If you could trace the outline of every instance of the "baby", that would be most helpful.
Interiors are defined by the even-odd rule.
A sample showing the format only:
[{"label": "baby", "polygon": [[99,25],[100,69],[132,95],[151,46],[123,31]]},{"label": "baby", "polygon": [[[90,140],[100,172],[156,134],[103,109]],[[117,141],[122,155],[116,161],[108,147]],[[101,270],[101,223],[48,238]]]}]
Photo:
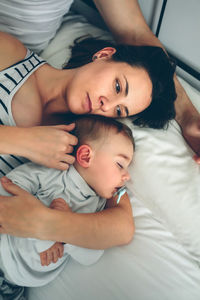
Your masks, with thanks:
[{"label": "baby", "polygon": [[[115,201],[119,202],[122,195],[125,191],[123,188],[125,183],[130,177],[127,169],[131,162],[133,155],[134,147],[134,143],[131,131],[127,126],[113,119],[95,115],[91,116],[81,116],[76,119],[76,126],[73,133],[78,137],[78,144],[74,151],[76,157],[76,161],[67,171],[63,171],[47,168],[30,162],[20,166],[15,169],[7,175],[12,181],[34,195],[46,205],[54,209],[68,210],[70,208],[73,212],[84,213],[90,213],[103,210],[106,204],[106,199],[114,198]],[[55,278],[63,269],[71,257],[80,263],[85,265],[89,265],[97,261],[103,253],[103,250],[95,250],[83,248],[68,244],[64,244],[57,242],[15,237],[5,234],[0,237],[0,268],[3,272],[7,281],[20,286],[40,286],[46,284]],[[0,186],[0,194],[7,195],[2,186]]]}]

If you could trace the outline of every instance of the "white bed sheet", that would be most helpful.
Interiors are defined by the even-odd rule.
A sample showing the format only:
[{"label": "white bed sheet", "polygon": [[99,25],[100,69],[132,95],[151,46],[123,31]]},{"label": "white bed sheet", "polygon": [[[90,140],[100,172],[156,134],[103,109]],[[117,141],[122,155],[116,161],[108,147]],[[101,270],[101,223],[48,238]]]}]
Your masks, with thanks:
[{"label": "white bed sheet", "polygon": [[[167,215],[160,214],[162,203],[155,192],[155,196],[156,201],[153,202],[154,198],[141,197],[137,199],[131,195],[133,214],[135,220],[136,232],[133,240],[128,246],[117,247],[107,250],[98,263],[89,267],[82,266],[71,260],[62,273],[55,281],[43,287],[37,288],[32,288],[28,290],[28,300],[53,300],[57,299],[78,300],[92,300],[97,299],[116,300],[118,299],[135,300],[176,300],[179,298],[183,300],[200,300],[200,270],[199,265],[187,248],[184,243],[180,243],[180,235],[172,231],[172,219],[170,219],[170,210]],[[64,58],[69,58],[70,52],[67,47],[72,44],[74,39],[85,34],[90,33],[96,36],[102,34],[102,31],[89,24],[82,16],[74,15],[67,17],[65,22],[56,37],[41,55],[54,66],[60,68],[64,62]],[[144,192],[148,194],[143,185],[142,177],[134,188],[137,192],[141,186]],[[172,194],[174,200],[176,204],[175,208],[179,210],[179,204],[177,195]],[[175,171],[177,165],[183,161],[176,160],[172,166],[171,172]],[[138,159],[137,169],[144,172],[145,168]],[[140,147],[143,136],[142,131],[136,138]],[[192,165],[191,152],[189,149],[186,155]],[[160,195],[165,194],[165,189],[162,189]],[[181,136],[178,127],[174,129]],[[152,168],[152,178],[156,174]],[[142,159],[142,148],[139,153]],[[106,32],[102,35],[108,36]],[[166,211],[169,207],[165,205]],[[144,151],[149,151],[145,147]],[[132,186],[128,185],[133,191]],[[154,165],[154,161],[150,162]],[[179,159],[178,154],[176,159]]]},{"label": "white bed sheet", "polygon": [[173,235],[165,229],[163,225],[155,218],[149,209],[145,208],[141,202],[132,196],[131,198],[136,229],[135,237],[129,245],[114,248],[106,250],[103,256],[96,264],[89,267],[85,267],[71,260],[64,270],[55,281],[43,287],[37,288],[31,288],[28,292],[28,300],[58,300],[62,299],[71,300],[120,300],[124,299],[129,300],[175,300],[179,299],[184,300],[200,300],[200,271],[198,266],[180,244],[178,244]]}]

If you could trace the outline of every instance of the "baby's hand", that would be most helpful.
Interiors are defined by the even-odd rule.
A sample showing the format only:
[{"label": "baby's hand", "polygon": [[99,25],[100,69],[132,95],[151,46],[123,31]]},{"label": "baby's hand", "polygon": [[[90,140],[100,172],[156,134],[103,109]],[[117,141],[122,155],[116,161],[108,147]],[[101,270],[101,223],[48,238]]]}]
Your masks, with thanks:
[{"label": "baby's hand", "polygon": [[40,253],[40,261],[42,266],[47,266],[51,263],[55,263],[59,260],[58,259],[62,257],[64,252],[64,247],[62,243],[58,242],[56,242],[53,246],[46,250]]},{"label": "baby's hand", "polygon": [[[59,260],[58,259],[62,257],[64,252],[64,247],[62,243],[58,242],[56,242],[53,246],[48,249],[47,250],[40,253],[40,257],[41,265],[43,266],[47,266],[51,263],[55,263]],[[59,210],[64,211],[69,211],[70,209],[68,205],[65,201],[65,200],[61,198],[57,198],[52,201],[50,205],[50,208]]]},{"label": "baby's hand", "polygon": [[59,210],[64,211],[70,211],[70,209],[68,205],[65,201],[65,200],[61,198],[56,198],[58,199],[54,199],[52,202],[51,201],[50,208]]}]

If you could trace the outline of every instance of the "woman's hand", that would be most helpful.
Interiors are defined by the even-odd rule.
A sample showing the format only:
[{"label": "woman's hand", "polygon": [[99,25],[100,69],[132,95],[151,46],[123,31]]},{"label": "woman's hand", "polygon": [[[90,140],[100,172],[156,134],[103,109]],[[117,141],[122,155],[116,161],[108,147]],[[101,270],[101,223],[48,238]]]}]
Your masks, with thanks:
[{"label": "woman's hand", "polygon": [[195,153],[196,153],[193,158],[199,165],[200,163],[200,115],[196,115],[198,116],[191,118],[186,122],[184,127],[182,127],[182,134],[185,139]]},{"label": "woman's hand", "polygon": [[45,206],[37,199],[33,196],[18,186],[14,184],[7,178],[3,177],[1,181],[3,188],[14,196],[0,196],[0,233],[4,233],[16,236],[37,238],[39,237],[43,228],[43,224],[47,223],[46,216],[46,212],[51,210]]},{"label": "woman's hand", "polygon": [[185,90],[184,90],[177,77],[175,76],[174,81],[175,79],[175,84],[177,96],[177,98],[175,102],[176,114],[176,120],[180,126],[182,133],[183,137],[194,152],[195,154],[193,158],[199,165],[200,163],[200,114],[194,106],[188,96]]},{"label": "woman's hand", "polygon": [[74,128],[75,124],[71,124],[69,125],[45,126],[39,126],[28,128],[23,128],[24,132],[23,136],[24,142],[21,146],[17,154],[25,157],[34,162],[48,167],[57,169],[64,170],[68,169],[69,165],[74,163],[75,159],[72,155],[70,155],[73,151],[73,146],[77,144],[78,141],[76,137],[68,133]]}]

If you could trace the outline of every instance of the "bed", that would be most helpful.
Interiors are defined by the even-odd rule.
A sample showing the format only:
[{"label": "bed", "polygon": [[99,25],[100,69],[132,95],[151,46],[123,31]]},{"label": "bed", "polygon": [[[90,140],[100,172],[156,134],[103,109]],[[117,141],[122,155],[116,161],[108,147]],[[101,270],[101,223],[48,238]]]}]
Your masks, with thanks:
[{"label": "bed", "polygon": [[[200,168],[192,159],[192,152],[182,137],[180,129],[176,122],[172,121],[167,130],[158,130],[137,128],[127,121],[132,128],[136,143],[135,158],[130,168],[131,180],[128,184],[128,190],[131,201],[136,230],[133,241],[128,245],[108,249],[96,264],[86,267],[79,264],[71,259],[63,271],[54,282],[42,287],[27,289],[28,300],[53,300],[57,299],[76,300],[115,300],[120,299],[135,300],[175,300],[179,299],[186,300],[200,300],[200,294],[200,172]],[[111,38],[107,32],[92,25],[82,16],[73,12],[66,17],[60,29],[45,51],[41,55],[53,66],[60,68],[70,55],[70,46],[75,38],[89,33],[94,36],[102,36],[106,38]],[[200,112],[200,93],[180,77],[182,83],[195,106]]]}]

